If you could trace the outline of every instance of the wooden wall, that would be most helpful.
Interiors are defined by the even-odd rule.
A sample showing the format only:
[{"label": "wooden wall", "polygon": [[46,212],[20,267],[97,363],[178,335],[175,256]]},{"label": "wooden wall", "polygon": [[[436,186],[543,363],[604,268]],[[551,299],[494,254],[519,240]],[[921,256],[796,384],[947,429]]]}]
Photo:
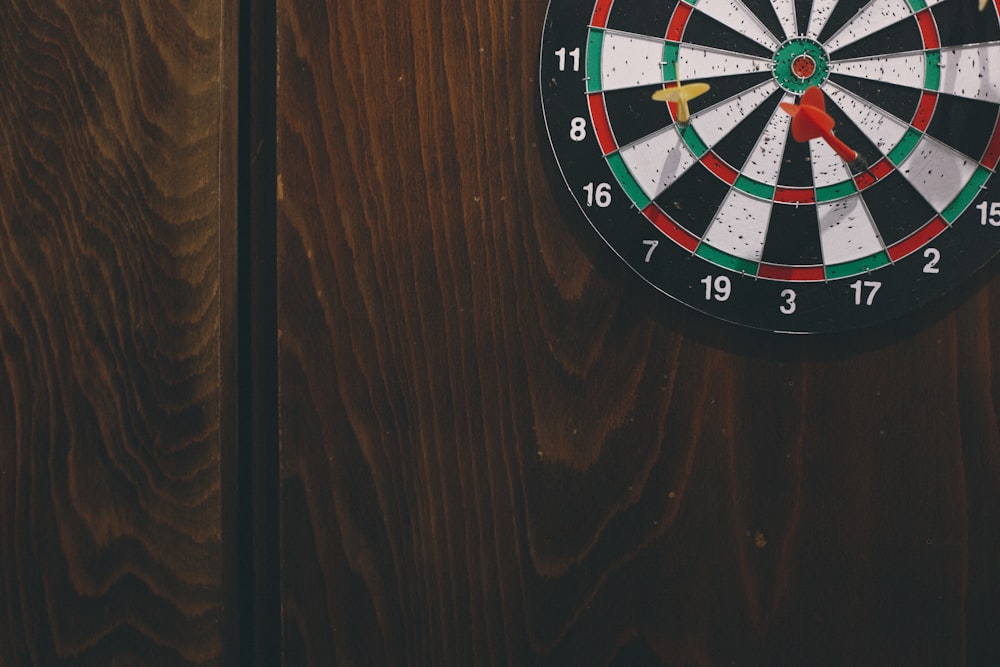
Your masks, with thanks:
[{"label": "wooden wall", "polygon": [[999,430],[1000,284],[996,267],[944,302],[877,330],[834,337],[788,338],[751,333],[703,318],[651,292],[604,250],[570,200],[554,168],[540,119],[536,77],[539,39],[547,2],[444,0],[279,1],[278,202],[283,646],[288,664],[539,665],[988,665],[1000,661],[1000,434]]},{"label": "wooden wall", "polygon": [[609,253],[582,219],[555,170],[541,122],[536,79],[544,0],[278,0],[230,3],[195,0],[9,0],[0,12],[0,363],[0,665],[749,665],[979,665],[1000,663],[1000,382],[1000,275],[997,266],[928,309],[874,330],[839,336],[785,337],[753,333],[704,318],[650,291]]},{"label": "wooden wall", "polygon": [[0,6],[0,353],[0,665],[220,665],[227,649],[223,631],[232,611],[224,605],[228,567],[223,562],[223,451],[232,428],[228,388],[232,381],[235,202],[235,15],[221,2],[8,0]]}]

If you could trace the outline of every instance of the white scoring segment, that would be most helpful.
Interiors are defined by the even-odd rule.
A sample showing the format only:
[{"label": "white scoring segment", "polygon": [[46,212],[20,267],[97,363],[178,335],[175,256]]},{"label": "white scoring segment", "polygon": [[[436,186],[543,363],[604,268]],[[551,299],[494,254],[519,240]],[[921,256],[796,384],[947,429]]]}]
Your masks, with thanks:
[{"label": "white scoring segment", "polygon": [[814,0],[810,14],[807,28],[806,35],[814,39],[818,38],[835,6],[838,0]]},{"label": "white scoring segment", "polygon": [[[791,122],[791,116],[778,108],[772,116],[744,165],[741,171],[744,176],[767,185],[773,186],[777,184],[779,176],[786,143],[789,136],[789,126]],[[786,94],[781,101],[788,103],[793,103],[794,99],[791,95]]]},{"label": "white scoring segment", "polygon": [[661,83],[663,79],[662,67],[664,47],[664,40],[644,37],[644,36],[606,31],[603,37],[603,44],[601,52],[601,90],[612,90]]},{"label": "white scoring segment", "polygon": [[866,137],[880,150],[882,154],[886,155],[901,142],[909,127],[906,123],[878,107],[830,82],[829,86],[826,90],[829,99],[844,111],[847,116],[858,126]]},{"label": "white scoring segment", "polygon": [[1000,42],[982,45],[943,49],[940,52],[941,77],[939,91],[953,95],[996,103],[1000,103]]},{"label": "white scoring segment", "polygon": [[619,150],[619,154],[633,176],[648,198],[653,199],[698,161],[683,140],[676,125],[672,125]]},{"label": "white scoring segment", "polygon": [[715,106],[692,115],[690,122],[700,137],[709,147],[713,146],[738,126],[746,116],[768,99],[778,88],[776,83],[772,79],[728,99]]},{"label": "white scoring segment", "polygon": [[857,260],[882,251],[884,247],[871,216],[860,195],[856,194],[833,202],[820,203],[816,206],[823,260],[826,265],[837,264]]},{"label": "white scoring segment", "polygon": [[868,80],[900,85],[912,88],[923,89],[925,80],[926,60],[923,53],[910,53],[898,55],[892,55],[836,61],[830,63],[830,72]]},{"label": "white scoring segment", "polygon": [[934,208],[940,214],[960,193],[978,167],[978,162],[925,135],[921,139],[914,150],[899,166],[899,171]]},{"label": "white scoring segment", "polygon": [[700,81],[717,77],[737,75],[772,70],[772,60],[725,51],[681,43],[678,50],[678,76],[683,81]]},{"label": "white scoring segment", "polygon": [[744,259],[756,262],[761,260],[764,246],[772,202],[753,197],[736,189],[731,189],[710,226],[703,237],[703,241],[714,248]]},{"label": "white scoring segment", "polygon": [[810,141],[808,145],[810,152],[810,159],[814,186],[818,188],[848,181],[852,179],[852,175],[847,165],[825,141]]},{"label": "white scoring segment", "polygon": [[699,11],[742,34],[772,51],[777,49],[779,44],[757,17],[739,0],[700,0],[693,6]]},{"label": "white scoring segment", "polygon": [[788,39],[798,34],[795,4],[795,0],[771,0],[771,4],[782,28],[784,32],[783,39]]},{"label": "white scoring segment", "polygon": [[826,42],[825,46],[829,54],[845,46],[877,32],[905,18],[909,18],[913,12],[906,0],[872,0]]}]

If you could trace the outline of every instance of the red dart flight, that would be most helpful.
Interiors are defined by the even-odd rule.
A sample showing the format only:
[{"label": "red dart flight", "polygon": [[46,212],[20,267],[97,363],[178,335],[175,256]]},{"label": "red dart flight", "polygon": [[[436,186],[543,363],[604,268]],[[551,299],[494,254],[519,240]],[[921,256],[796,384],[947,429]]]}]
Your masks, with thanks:
[{"label": "red dart flight", "polygon": [[798,105],[781,103],[781,108],[792,116],[791,130],[792,136],[797,142],[805,142],[818,138],[823,139],[842,159],[853,167],[867,170],[867,164],[860,155],[833,134],[834,120],[825,110],[825,98],[820,88],[812,85],[804,92]]}]

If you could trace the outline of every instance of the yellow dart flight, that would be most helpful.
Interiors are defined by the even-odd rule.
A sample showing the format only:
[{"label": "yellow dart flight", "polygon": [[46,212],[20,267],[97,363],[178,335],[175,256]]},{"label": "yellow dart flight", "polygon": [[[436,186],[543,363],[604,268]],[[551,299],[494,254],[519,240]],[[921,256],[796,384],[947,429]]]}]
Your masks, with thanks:
[{"label": "yellow dart flight", "polygon": [[689,120],[690,114],[688,102],[707,92],[710,88],[709,84],[695,82],[658,90],[652,96],[653,100],[675,103],[677,104],[677,121],[685,125]]}]

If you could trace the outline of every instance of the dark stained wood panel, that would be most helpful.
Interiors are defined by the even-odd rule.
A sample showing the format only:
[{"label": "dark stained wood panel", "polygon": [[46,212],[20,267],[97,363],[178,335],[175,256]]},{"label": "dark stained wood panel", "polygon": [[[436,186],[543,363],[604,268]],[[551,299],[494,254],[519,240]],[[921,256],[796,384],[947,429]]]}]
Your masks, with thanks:
[{"label": "dark stained wood panel", "polygon": [[223,661],[222,462],[223,421],[233,411],[222,384],[232,380],[233,239],[235,222],[235,17],[225,3],[181,0],[103,0],[99,1],[11,0],[0,6],[0,355],[0,665],[209,665]]},{"label": "dark stained wood panel", "polygon": [[927,310],[875,330],[835,337],[783,337],[751,333],[703,318],[651,292],[604,250],[575,208],[553,166],[540,120],[536,75],[545,2],[412,0],[278,1],[278,208],[282,630],[286,665],[990,665],[1000,660],[996,623],[1000,615],[1000,323],[1000,279],[997,268]]}]

